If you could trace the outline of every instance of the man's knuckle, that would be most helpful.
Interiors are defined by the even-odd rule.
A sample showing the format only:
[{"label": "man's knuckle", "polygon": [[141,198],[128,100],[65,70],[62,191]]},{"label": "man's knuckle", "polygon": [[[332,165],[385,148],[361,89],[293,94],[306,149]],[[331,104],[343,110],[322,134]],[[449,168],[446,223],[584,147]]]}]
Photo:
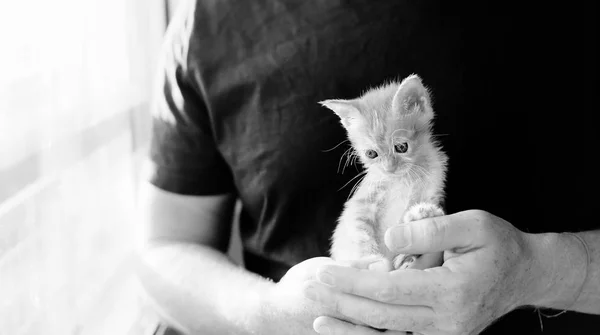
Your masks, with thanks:
[{"label": "man's knuckle", "polygon": [[391,302],[397,299],[398,295],[398,292],[396,287],[392,285],[391,286],[387,286],[382,288],[377,291],[374,298],[382,302]]},{"label": "man's knuckle", "polygon": [[344,283],[339,283],[340,287],[343,288],[344,291],[349,294],[356,295],[358,294],[358,289],[356,283],[353,281],[347,281]]},{"label": "man's knuckle", "polygon": [[331,303],[331,308],[336,312],[340,314],[345,314],[345,309],[343,305],[339,300],[340,299],[333,299]]},{"label": "man's knuckle", "polygon": [[473,210],[472,213],[475,224],[479,225],[481,227],[485,227],[489,225],[492,220],[491,219],[491,214],[485,211],[481,210]]},{"label": "man's knuckle", "polygon": [[423,231],[424,238],[427,244],[435,244],[440,238],[444,233],[446,225],[445,225],[444,221],[438,218],[431,218],[428,223],[422,227]]}]

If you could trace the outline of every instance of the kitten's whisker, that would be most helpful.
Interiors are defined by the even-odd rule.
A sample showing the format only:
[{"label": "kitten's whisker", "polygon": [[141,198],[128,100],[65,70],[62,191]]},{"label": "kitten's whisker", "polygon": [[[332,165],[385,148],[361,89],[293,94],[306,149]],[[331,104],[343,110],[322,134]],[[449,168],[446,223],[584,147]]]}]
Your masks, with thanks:
[{"label": "kitten's whisker", "polygon": [[346,162],[346,166],[351,165],[356,156],[356,152],[353,148],[352,150],[348,156],[348,160]]},{"label": "kitten's whisker", "polygon": [[353,165],[355,168],[358,173],[359,171],[357,164],[356,166],[356,161],[357,161],[359,157],[357,152],[355,151],[357,150],[353,150],[352,154],[352,158],[350,162],[349,161],[349,165]]},{"label": "kitten's whisker", "polygon": [[352,163],[358,158],[358,154],[357,154],[356,150],[352,150],[351,155],[352,159],[350,164],[354,164]]},{"label": "kitten's whisker", "polygon": [[366,172],[358,181],[353,187],[350,192],[346,201],[348,201],[354,194],[357,190],[358,190],[359,186],[362,182],[366,176]]},{"label": "kitten's whisker", "polygon": [[[338,168],[337,173],[339,173],[339,168],[340,170],[341,163],[344,157],[346,157],[346,163],[347,163],[349,156],[353,150],[354,149],[350,147],[344,152],[340,158],[340,160],[338,164]],[[342,169],[342,175],[344,172],[346,164],[344,164],[344,169]]]},{"label": "kitten's whisker", "polygon": [[346,187],[349,184],[357,178],[361,176],[366,174],[367,172],[367,170],[365,170],[361,172],[355,176],[351,179],[339,189],[337,190],[339,191]]},{"label": "kitten's whisker", "polygon": [[347,139],[343,141],[331,148],[326,150],[322,150],[322,152],[329,152],[336,149],[338,147],[344,143],[350,141]]},{"label": "kitten's whisker", "polygon": [[414,172],[417,174],[417,177],[419,181],[420,186],[426,185],[425,184],[425,178],[424,174],[419,174],[418,172]]},{"label": "kitten's whisker", "polygon": [[352,165],[354,165],[358,172],[358,165],[357,167],[356,162],[358,159],[359,158],[357,153],[355,152],[352,163]]},{"label": "kitten's whisker", "polygon": [[351,196],[352,198],[352,196],[356,190],[358,186],[364,178],[364,175],[363,178],[359,179],[357,183],[355,184],[354,185],[351,190],[348,196],[348,197],[347,201]]},{"label": "kitten's whisker", "polygon": [[341,164],[343,159],[346,154],[350,149],[347,149],[340,157],[340,159],[338,163],[338,167],[336,172],[339,173],[340,171]]},{"label": "kitten's whisker", "polygon": [[415,163],[410,163],[408,171],[409,171],[409,175],[415,180],[413,182],[417,183],[420,186],[425,185],[425,178],[430,176],[430,172],[428,171],[423,167],[419,165],[413,164]]},{"label": "kitten's whisker", "polygon": [[349,164],[349,163],[353,157],[353,151],[351,151],[347,154],[345,163],[342,170],[342,175],[345,171],[345,169]]},{"label": "kitten's whisker", "polygon": [[428,171],[423,168],[422,171],[421,178],[423,186],[424,185],[426,184],[426,181],[430,179],[432,174]]},{"label": "kitten's whisker", "polygon": [[421,172],[425,174],[429,173],[428,172],[425,168],[419,165],[412,163],[410,163],[410,168],[416,170],[415,172]]},{"label": "kitten's whisker", "polygon": [[411,183],[418,184],[419,180],[418,179],[418,174],[410,167],[408,171],[409,179],[411,179]]},{"label": "kitten's whisker", "polygon": [[420,172],[421,170],[422,176],[423,178],[427,178],[431,177],[432,173],[424,168],[422,167],[420,167]]},{"label": "kitten's whisker", "polygon": [[412,168],[413,167],[409,167],[407,171],[407,174],[411,182],[414,182],[414,176],[415,178],[414,172]]},{"label": "kitten's whisker", "polygon": [[414,164],[411,166],[414,167],[414,171],[419,174],[423,176],[428,176],[429,174],[429,173],[424,167]]}]

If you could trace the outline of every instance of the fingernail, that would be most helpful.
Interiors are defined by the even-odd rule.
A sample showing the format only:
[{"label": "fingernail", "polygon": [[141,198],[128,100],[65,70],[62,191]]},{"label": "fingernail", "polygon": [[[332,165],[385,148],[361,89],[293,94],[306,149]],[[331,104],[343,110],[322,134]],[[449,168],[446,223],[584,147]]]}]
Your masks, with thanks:
[{"label": "fingernail", "polygon": [[329,327],[325,325],[322,325],[315,329],[319,334],[323,334],[325,335],[330,334],[330,329]]},{"label": "fingernail", "polygon": [[404,225],[399,225],[392,228],[391,227],[390,236],[386,236],[386,243],[390,249],[399,249],[404,248],[410,244],[411,238],[411,232],[408,226]]},{"label": "fingernail", "polygon": [[317,274],[317,278],[323,283],[332,286],[334,286],[334,282],[335,284],[334,278],[330,273],[326,272],[320,272]]}]

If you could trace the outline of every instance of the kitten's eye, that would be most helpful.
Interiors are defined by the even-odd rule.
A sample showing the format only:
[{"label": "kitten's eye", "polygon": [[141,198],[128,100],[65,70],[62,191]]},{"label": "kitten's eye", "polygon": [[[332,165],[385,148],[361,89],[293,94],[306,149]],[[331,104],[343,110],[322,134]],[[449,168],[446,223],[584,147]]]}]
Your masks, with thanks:
[{"label": "kitten's eye", "polygon": [[394,145],[394,148],[397,153],[406,153],[408,149],[408,143],[406,142],[405,142],[398,144]]},{"label": "kitten's eye", "polygon": [[366,152],[365,153],[368,158],[373,159],[377,157],[378,155],[376,151],[374,150],[366,150]]}]

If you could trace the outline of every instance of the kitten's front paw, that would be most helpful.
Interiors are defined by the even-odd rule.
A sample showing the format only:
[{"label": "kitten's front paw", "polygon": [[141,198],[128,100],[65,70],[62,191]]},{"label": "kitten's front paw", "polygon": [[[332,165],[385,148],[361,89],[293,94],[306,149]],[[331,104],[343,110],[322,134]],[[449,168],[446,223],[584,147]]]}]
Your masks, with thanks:
[{"label": "kitten's front paw", "polygon": [[406,223],[419,220],[426,218],[432,217],[443,216],[444,214],[443,210],[437,205],[432,203],[428,203],[422,202],[424,203],[419,203],[414,205],[408,209],[403,218],[403,223]]},{"label": "kitten's front paw", "polygon": [[417,260],[418,256],[416,255],[410,255],[400,254],[395,257],[393,261],[393,269],[395,270],[400,269],[404,269],[409,268],[411,264],[412,264]]},{"label": "kitten's front paw", "polygon": [[394,270],[411,268],[409,269],[417,269],[422,270],[434,267],[441,266],[443,263],[443,252],[437,252],[435,253],[430,253],[422,255],[406,255],[402,254],[398,255],[394,258],[393,263]]},{"label": "kitten's front paw", "polygon": [[382,255],[379,256],[381,257],[377,257],[377,260],[372,262],[368,265],[368,269],[380,272],[389,272],[393,270],[394,270],[392,262],[391,262],[386,258]]}]

